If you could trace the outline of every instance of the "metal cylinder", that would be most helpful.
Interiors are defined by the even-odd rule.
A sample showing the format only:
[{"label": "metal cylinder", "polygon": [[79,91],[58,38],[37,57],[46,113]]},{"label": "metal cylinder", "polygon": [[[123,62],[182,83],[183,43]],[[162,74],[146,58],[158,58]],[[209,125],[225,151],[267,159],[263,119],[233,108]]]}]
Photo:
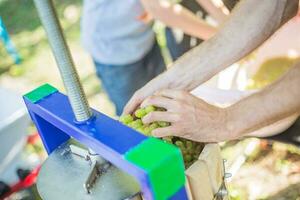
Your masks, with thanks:
[{"label": "metal cylinder", "polygon": [[93,115],[87,101],[86,97],[79,79],[79,77],[74,65],[71,55],[66,42],[56,13],[54,7],[52,0],[34,0],[35,5],[38,11],[39,16],[46,32],[53,53],[55,58],[66,90],[76,119],[77,121],[82,122],[87,120]]}]

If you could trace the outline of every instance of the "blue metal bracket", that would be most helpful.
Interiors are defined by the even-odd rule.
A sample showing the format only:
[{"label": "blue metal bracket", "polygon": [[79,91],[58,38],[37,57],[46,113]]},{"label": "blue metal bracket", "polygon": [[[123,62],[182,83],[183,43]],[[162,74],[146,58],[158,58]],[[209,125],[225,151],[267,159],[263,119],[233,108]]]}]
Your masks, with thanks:
[{"label": "blue metal bracket", "polygon": [[[97,153],[120,169],[135,177],[139,181],[144,198],[148,200],[161,199],[184,200],[188,199],[183,180],[182,186],[170,196],[167,198],[158,198],[154,191],[155,190],[151,181],[148,171],[141,168],[126,160],[124,155],[134,148],[148,139],[149,138],[109,117],[94,110],[93,109],[94,116],[91,120],[80,124],[76,122],[69,102],[67,96],[64,95],[57,91],[56,92],[52,90],[52,93],[47,96],[42,96],[43,98],[37,101],[31,101],[25,94],[24,100],[29,111],[30,115],[38,130],[44,145],[49,155],[59,146],[71,137],[75,139],[84,145],[92,149]],[[178,172],[175,176],[184,175],[184,166],[178,175]]]}]

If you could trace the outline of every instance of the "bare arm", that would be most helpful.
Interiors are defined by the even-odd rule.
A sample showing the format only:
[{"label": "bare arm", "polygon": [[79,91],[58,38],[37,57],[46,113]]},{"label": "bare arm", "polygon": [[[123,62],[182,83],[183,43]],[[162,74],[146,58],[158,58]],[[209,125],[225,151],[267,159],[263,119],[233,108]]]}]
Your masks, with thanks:
[{"label": "bare arm", "polygon": [[237,7],[228,21],[216,36],[184,55],[181,59],[179,59],[167,73],[162,74],[171,80],[171,77],[177,77],[176,79],[171,81],[168,85],[169,88],[183,89],[190,90],[211,78],[211,77],[230,65],[242,58],[256,48],[267,39],[290,18],[296,14],[297,10],[297,6],[295,6],[293,10],[289,9],[292,5],[288,6],[288,0],[243,0]]},{"label": "bare arm", "polygon": [[[249,96],[254,94],[255,92],[259,92],[259,90],[248,90],[244,91],[236,90],[223,90],[215,88],[213,88],[205,86],[200,86],[196,88],[198,89],[192,90],[192,94],[202,99],[206,102],[213,105],[224,108],[228,107]],[[299,114],[294,114],[287,117],[283,119],[271,124],[258,129],[251,132],[247,133],[247,136],[261,137],[265,137],[275,135],[281,133],[291,126],[299,116],[300,112]]]},{"label": "bare arm", "polygon": [[274,134],[278,131],[283,130],[295,120],[295,117],[299,116],[300,112],[300,63],[283,76],[280,80],[260,91],[249,96],[226,108],[221,108],[210,104],[184,91],[174,90],[162,90],[146,99],[141,106],[144,107],[150,105],[166,108],[165,112],[156,111],[149,113],[142,119],[145,125],[156,121],[163,121],[170,122],[171,126],[156,129],[152,131],[152,135],[159,137],[164,137],[172,135],[202,142],[217,142],[242,138],[246,136],[250,136],[263,137],[267,135]]},{"label": "bare arm", "polygon": [[216,28],[208,24],[203,20],[202,20],[190,11],[179,4],[173,4],[166,0],[141,0],[142,3],[146,10],[156,19],[161,21],[170,27],[175,28],[179,28],[184,32],[188,34],[205,40],[209,38],[215,34]]},{"label": "bare arm", "polygon": [[255,135],[250,132],[254,131],[290,116],[300,114],[300,61],[297,65],[290,70],[279,80],[273,84],[267,87],[261,91],[243,99],[239,102],[229,107],[227,111],[228,115],[228,122],[227,127],[231,135],[230,138],[237,138],[250,133],[251,136],[261,137],[261,135]]},{"label": "bare arm", "polygon": [[152,95],[156,91],[162,89],[178,89],[190,91],[210,78],[222,70],[240,59],[255,49],[268,38],[289,19],[293,17],[296,13],[298,8],[298,0],[244,0],[236,7],[228,20],[217,34],[213,37],[187,53],[174,63],[172,67],[166,72],[151,81],[142,88],[136,92],[125,108],[126,113],[131,112],[148,96]]}]

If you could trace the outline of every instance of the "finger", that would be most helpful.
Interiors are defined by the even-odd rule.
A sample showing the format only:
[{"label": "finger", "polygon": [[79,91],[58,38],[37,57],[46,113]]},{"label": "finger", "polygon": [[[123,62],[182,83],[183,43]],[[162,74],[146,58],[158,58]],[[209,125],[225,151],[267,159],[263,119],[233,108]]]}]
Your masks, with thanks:
[{"label": "finger", "polygon": [[126,105],[123,111],[123,114],[132,114],[138,107],[143,100],[144,99],[140,97],[136,94],[135,93]]},{"label": "finger", "polygon": [[155,96],[151,96],[146,99],[141,105],[141,107],[145,107],[151,105],[158,107],[160,107],[164,108],[168,110],[169,109],[174,108],[174,107],[177,102],[175,100],[167,98],[162,96],[158,96],[154,95]]},{"label": "finger", "polygon": [[160,137],[158,138],[170,136],[175,134],[177,131],[176,132],[176,127],[172,126],[167,127],[154,129],[151,133],[154,137]]},{"label": "finger", "polygon": [[164,112],[159,111],[155,111],[148,114],[144,117],[142,119],[143,123],[146,124],[147,124],[158,121],[172,122],[176,122],[180,119],[179,118],[178,114],[168,112],[162,111]]},{"label": "finger", "polygon": [[169,98],[173,99],[184,100],[190,95],[190,93],[186,91],[182,90],[177,90],[166,89],[159,91],[158,94],[159,95]]}]

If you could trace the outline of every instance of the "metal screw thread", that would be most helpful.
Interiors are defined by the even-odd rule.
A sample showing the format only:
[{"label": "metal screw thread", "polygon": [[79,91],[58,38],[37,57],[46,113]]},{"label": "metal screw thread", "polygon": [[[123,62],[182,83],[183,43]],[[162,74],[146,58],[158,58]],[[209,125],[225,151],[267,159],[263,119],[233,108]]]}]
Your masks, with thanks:
[{"label": "metal screw thread", "polygon": [[46,32],[51,47],[59,69],[66,91],[76,119],[77,121],[82,122],[88,120],[92,115],[92,113],[87,100],[81,84],[68,47],[66,42],[56,13],[54,7],[52,0],[34,0],[35,5],[38,11],[39,16]]}]

